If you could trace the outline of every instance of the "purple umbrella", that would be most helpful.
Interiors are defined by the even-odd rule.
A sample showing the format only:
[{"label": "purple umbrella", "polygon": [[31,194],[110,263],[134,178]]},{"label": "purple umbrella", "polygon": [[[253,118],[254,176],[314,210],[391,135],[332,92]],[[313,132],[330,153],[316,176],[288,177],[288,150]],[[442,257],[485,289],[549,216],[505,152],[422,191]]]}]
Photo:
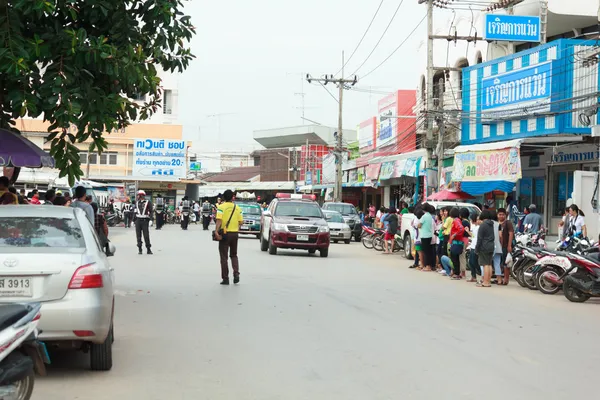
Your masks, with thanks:
[{"label": "purple umbrella", "polygon": [[24,167],[31,168],[36,168],[47,167],[54,168],[55,164],[54,159],[48,154],[27,139],[20,135],[11,131],[4,129],[0,129],[0,167],[13,167],[20,168]]}]

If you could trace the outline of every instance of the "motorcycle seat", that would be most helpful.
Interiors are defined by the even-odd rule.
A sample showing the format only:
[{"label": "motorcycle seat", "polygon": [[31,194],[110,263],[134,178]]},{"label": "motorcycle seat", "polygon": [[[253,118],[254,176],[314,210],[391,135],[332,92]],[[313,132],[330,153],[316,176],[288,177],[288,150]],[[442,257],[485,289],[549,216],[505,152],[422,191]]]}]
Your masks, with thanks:
[{"label": "motorcycle seat", "polygon": [[5,304],[0,306],[0,331],[5,329],[11,326],[17,322],[22,318],[27,315],[30,310],[29,306],[22,304]]}]

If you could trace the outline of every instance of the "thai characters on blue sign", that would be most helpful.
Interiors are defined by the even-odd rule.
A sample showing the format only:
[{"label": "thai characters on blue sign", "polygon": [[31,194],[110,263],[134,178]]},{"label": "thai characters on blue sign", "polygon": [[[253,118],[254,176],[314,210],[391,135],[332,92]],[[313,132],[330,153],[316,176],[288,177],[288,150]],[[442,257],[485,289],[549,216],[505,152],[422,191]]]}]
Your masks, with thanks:
[{"label": "thai characters on blue sign", "polygon": [[150,150],[157,149],[166,149],[181,150],[185,149],[185,141],[176,141],[168,140],[170,141],[160,140],[147,139],[143,140],[136,140],[135,148],[140,149]]},{"label": "thai characters on blue sign", "polygon": [[492,40],[520,41],[531,42],[540,42],[541,39],[540,18],[533,16],[496,15],[491,14],[487,14],[485,21],[485,40]]},{"label": "thai characters on blue sign", "polygon": [[552,62],[536,65],[536,66],[486,78],[482,80],[481,91],[481,106],[482,110],[486,110],[541,99],[549,98],[551,94],[552,68]]},{"label": "thai characters on blue sign", "polygon": [[562,152],[558,152],[552,155],[552,162],[555,163],[583,162],[588,161],[597,161],[600,157],[600,151],[596,150],[592,150],[594,151],[580,152],[568,153]]}]

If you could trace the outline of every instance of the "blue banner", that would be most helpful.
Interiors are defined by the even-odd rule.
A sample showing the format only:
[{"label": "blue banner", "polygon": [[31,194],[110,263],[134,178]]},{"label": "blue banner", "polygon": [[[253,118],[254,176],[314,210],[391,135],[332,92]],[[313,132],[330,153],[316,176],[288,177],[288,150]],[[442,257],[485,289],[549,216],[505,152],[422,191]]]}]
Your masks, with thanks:
[{"label": "blue banner", "polygon": [[524,16],[487,14],[485,21],[484,38],[489,41],[495,40],[502,41],[529,42],[541,42],[541,25],[539,16]]},{"label": "blue banner", "polygon": [[549,98],[551,94],[551,90],[552,62],[536,65],[536,66],[519,70],[501,75],[493,76],[482,80],[481,93],[481,104],[482,110],[486,110],[541,99]]}]

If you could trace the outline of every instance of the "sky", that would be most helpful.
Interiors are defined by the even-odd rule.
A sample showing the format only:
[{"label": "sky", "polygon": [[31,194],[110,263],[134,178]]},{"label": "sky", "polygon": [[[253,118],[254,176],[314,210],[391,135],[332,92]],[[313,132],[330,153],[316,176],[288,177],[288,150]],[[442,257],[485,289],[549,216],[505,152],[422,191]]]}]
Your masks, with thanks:
[{"label": "sky", "polygon": [[[192,17],[197,33],[190,45],[196,58],[179,79],[179,111],[185,139],[193,141],[195,150],[225,149],[242,150],[260,147],[253,139],[254,130],[309,124],[301,119],[303,97],[305,117],[325,125],[337,126],[338,104],[321,85],[307,83],[303,78],[308,73],[315,77],[337,73],[341,67],[342,51],[349,57],[356,47],[382,0],[366,0],[351,2],[340,0],[252,0],[230,0],[211,2],[193,0],[186,3],[185,12]],[[404,0],[382,41],[362,68],[358,69],[373,49],[402,0],[384,0],[375,20],[363,42],[345,68],[345,76],[355,73],[359,77],[358,87],[379,92],[374,94],[348,90],[344,94],[344,129],[355,129],[359,123],[377,114],[377,100],[396,89],[417,89],[419,74],[414,56],[418,48],[425,45],[426,23],[382,66],[363,80],[360,79],[384,60],[417,25],[426,12],[426,7],[413,0]],[[328,88],[337,98],[337,88],[329,83]]]}]

